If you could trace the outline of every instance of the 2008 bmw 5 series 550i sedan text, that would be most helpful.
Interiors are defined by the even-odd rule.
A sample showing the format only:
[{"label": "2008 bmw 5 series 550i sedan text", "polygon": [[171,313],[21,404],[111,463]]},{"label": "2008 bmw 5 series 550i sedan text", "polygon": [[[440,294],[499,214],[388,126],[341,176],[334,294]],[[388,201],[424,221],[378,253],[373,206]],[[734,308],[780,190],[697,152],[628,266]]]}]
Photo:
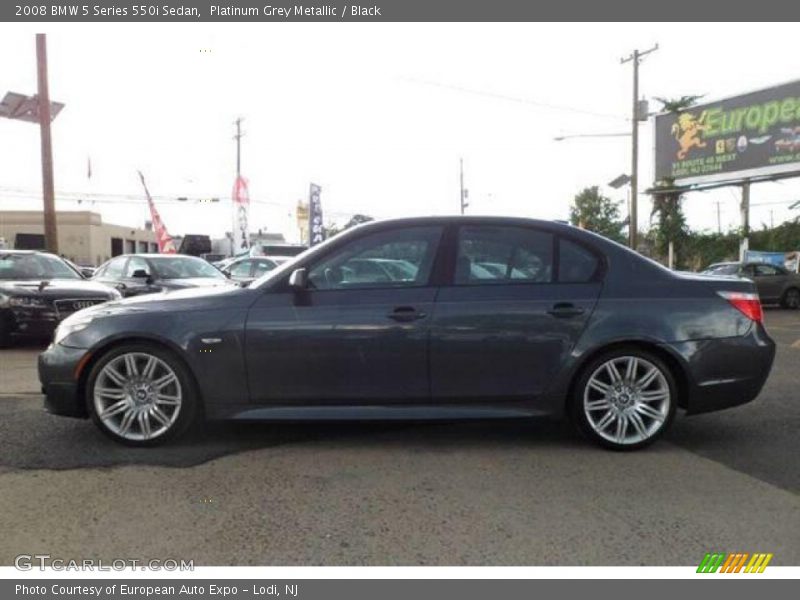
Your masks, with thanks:
[{"label": "2008 bmw 5 series 550i sedan text", "polygon": [[676,273],[601,237],[567,225],[526,219],[491,217],[430,217],[368,223],[348,231],[315,247],[245,287],[179,291],[116,301],[79,311],[62,322],[50,347],[39,358],[39,370],[49,412],[92,419],[110,438],[132,445],[152,445],[176,436],[198,419],[270,420],[461,419],[566,415],[593,441],[614,449],[636,449],[651,443],[668,428],[678,407],[693,415],[753,401],[767,379],[776,350],[762,323],[761,305],[752,281]]}]

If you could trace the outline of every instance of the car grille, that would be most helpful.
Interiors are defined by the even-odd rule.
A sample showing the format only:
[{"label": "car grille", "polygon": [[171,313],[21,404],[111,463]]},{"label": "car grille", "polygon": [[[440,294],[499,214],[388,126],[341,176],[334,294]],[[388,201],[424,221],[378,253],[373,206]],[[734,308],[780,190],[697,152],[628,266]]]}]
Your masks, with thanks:
[{"label": "car grille", "polygon": [[109,299],[106,298],[75,298],[71,299],[60,299],[53,302],[57,317],[61,319],[76,311],[98,304],[105,302]]}]

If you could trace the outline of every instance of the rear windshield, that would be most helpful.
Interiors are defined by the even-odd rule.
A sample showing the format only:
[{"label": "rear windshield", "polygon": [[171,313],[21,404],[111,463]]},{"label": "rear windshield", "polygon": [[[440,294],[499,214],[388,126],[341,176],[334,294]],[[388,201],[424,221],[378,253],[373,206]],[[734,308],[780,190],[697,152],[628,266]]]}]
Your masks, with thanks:
[{"label": "rear windshield", "polygon": [[59,258],[43,254],[17,254],[0,252],[0,280],[27,280],[50,279],[81,279],[80,275]]},{"label": "rear windshield", "polygon": [[739,265],[735,264],[729,264],[727,265],[713,265],[709,267],[705,272],[718,275],[734,275],[738,273],[739,269]]}]

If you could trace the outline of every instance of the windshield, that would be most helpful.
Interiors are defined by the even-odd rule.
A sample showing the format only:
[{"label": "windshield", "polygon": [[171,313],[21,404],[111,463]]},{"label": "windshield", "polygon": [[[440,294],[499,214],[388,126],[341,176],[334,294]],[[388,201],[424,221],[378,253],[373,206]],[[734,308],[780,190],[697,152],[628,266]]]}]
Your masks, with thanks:
[{"label": "windshield", "polygon": [[57,257],[44,254],[24,254],[4,253],[0,252],[0,280],[28,280],[51,279],[81,279],[80,275],[63,261]]},{"label": "windshield", "polygon": [[221,279],[226,279],[224,275],[215,267],[206,261],[198,258],[185,256],[169,256],[151,260],[159,276],[164,279],[210,278]]}]

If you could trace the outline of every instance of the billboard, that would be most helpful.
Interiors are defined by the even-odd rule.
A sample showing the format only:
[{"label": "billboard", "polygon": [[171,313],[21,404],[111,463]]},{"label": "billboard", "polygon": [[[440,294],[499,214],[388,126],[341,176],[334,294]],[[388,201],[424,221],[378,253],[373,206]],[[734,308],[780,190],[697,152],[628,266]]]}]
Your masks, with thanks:
[{"label": "billboard", "polygon": [[677,185],[723,181],[800,171],[800,80],[782,85],[706,104],[694,106],[678,113],[664,113],[655,117],[655,177],[657,183],[672,178]]}]

